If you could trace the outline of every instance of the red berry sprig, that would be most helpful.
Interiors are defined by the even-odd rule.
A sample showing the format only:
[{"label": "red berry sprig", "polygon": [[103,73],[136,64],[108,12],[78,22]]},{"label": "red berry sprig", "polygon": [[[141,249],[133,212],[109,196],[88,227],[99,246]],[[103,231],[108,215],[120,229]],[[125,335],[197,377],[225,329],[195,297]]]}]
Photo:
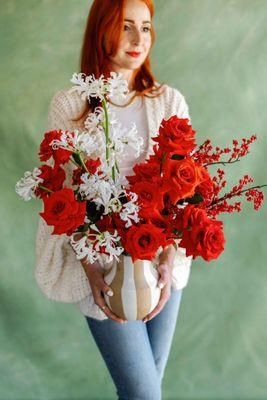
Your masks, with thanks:
[{"label": "red berry sprig", "polygon": [[[242,138],[242,142],[243,143],[239,144],[238,140],[234,139],[232,142],[232,150],[228,147],[222,149],[216,145],[215,151],[211,143],[211,140],[207,140],[201,145],[199,147],[194,154],[195,160],[204,166],[212,165],[217,164],[231,164],[236,162],[240,160],[240,158],[248,154],[249,152],[250,146],[257,138],[256,134],[253,134],[249,139],[245,138]],[[227,154],[231,153],[229,159],[225,161],[220,161],[223,154]]]}]

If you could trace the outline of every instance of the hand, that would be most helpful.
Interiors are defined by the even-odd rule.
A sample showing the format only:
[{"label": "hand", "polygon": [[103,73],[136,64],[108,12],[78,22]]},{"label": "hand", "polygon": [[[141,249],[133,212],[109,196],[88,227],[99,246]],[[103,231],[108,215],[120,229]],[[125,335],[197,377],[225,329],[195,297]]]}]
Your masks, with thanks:
[{"label": "hand", "polygon": [[101,308],[103,306],[107,307],[103,311],[107,317],[117,322],[123,323],[127,321],[123,319],[114,314],[108,306],[103,295],[104,292],[109,296],[113,295],[112,289],[108,286],[104,280],[104,274],[101,265],[98,263],[91,264],[83,262],[83,265],[90,284],[90,285],[94,299],[95,304]]},{"label": "hand", "polygon": [[163,308],[166,303],[169,299],[171,294],[171,285],[172,269],[168,263],[164,262],[159,265],[157,269],[159,273],[158,287],[161,287],[163,285],[158,305],[155,307],[153,311],[146,316],[143,320],[143,322],[148,322],[146,321],[150,320],[156,316]]},{"label": "hand", "polygon": [[[103,311],[107,317],[117,322],[122,323],[126,322],[126,320],[122,319],[112,312],[106,303],[104,298],[103,293],[105,293],[109,296],[113,295],[112,289],[108,286],[104,280],[104,273],[100,264],[96,262],[92,264],[88,263],[84,257],[81,261],[83,266],[91,288],[94,299],[95,304],[101,308],[103,306],[107,307]],[[80,234],[75,235],[75,240],[79,240],[82,235]]]}]

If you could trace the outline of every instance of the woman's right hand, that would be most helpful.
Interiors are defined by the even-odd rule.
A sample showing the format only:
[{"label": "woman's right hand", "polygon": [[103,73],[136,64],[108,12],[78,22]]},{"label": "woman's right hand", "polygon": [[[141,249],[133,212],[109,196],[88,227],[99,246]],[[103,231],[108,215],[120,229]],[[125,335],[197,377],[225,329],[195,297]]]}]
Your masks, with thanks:
[{"label": "woman's right hand", "polygon": [[106,303],[103,294],[105,292],[108,296],[108,292],[112,293],[112,289],[108,286],[104,280],[104,274],[102,268],[100,264],[96,262],[94,264],[90,264],[83,259],[81,261],[88,279],[92,292],[94,298],[95,304],[100,307],[106,306],[104,310],[102,310],[106,315],[109,318],[117,322],[122,323],[126,322],[126,320],[122,319],[112,312]]}]

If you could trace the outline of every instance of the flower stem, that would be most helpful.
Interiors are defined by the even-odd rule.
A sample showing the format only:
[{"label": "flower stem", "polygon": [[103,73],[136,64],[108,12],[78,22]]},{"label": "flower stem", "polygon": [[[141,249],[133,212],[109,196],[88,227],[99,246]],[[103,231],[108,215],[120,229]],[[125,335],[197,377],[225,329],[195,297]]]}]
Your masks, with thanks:
[{"label": "flower stem", "polygon": [[115,160],[115,164],[118,174],[120,171],[118,165],[117,160]]},{"label": "flower stem", "polygon": [[39,185],[39,188],[51,193],[55,192],[41,185]]},{"label": "flower stem", "polygon": [[75,166],[80,167],[80,165],[74,161],[72,157],[71,156],[69,160],[75,165]]},{"label": "flower stem", "polygon": [[77,153],[77,154],[80,160],[82,165],[85,170],[85,171],[89,173],[89,172],[84,162],[83,157],[82,157],[80,152]]},{"label": "flower stem", "polygon": [[243,190],[239,191],[235,193],[230,194],[230,193],[225,194],[224,196],[216,200],[212,201],[208,208],[210,208],[216,204],[224,200],[226,200],[232,198],[236,196],[238,196],[247,191],[251,189],[258,189],[263,187],[267,187],[267,184],[263,184],[265,185],[259,185],[247,188]]},{"label": "flower stem", "polygon": [[207,163],[203,165],[205,167],[209,165],[221,164],[223,165],[230,164],[240,161],[240,159],[238,158],[233,161],[227,161],[213,162]]},{"label": "flower stem", "polygon": [[102,102],[102,106],[104,110],[105,119],[104,128],[106,143],[106,156],[107,164],[109,165],[109,130],[109,121],[107,108],[107,104],[105,99],[103,98]]},{"label": "flower stem", "polygon": [[112,170],[112,178],[115,183],[115,168],[113,165]]}]

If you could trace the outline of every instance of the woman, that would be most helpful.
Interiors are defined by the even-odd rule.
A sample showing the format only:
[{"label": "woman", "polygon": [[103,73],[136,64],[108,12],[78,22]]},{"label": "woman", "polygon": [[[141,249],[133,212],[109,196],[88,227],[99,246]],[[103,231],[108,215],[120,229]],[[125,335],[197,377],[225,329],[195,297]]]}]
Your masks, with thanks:
[{"label": "woman", "polygon": [[[160,255],[158,286],[162,288],[160,301],[157,307],[141,321],[124,321],[113,313],[106,304],[103,293],[112,294],[112,289],[103,281],[103,271],[99,263],[89,265],[84,260],[78,261],[66,237],[51,235],[51,229],[40,219],[37,237],[37,248],[36,279],[43,292],[51,299],[67,302],[75,303],[85,317],[91,332],[108,368],[116,386],[119,399],[151,399],[156,400],[161,398],[161,384],[170,349],[175,327],[183,288],[187,283],[190,271],[191,257],[185,257],[182,249],[175,250],[173,246],[167,247]],[[175,114],[183,118],[189,118],[187,105],[183,96],[178,90],[156,83],[151,70],[149,56],[155,37],[152,22],[154,11],[152,0],[95,0],[91,8],[87,23],[81,57],[81,71],[87,75],[93,74],[97,77],[102,74],[108,76],[111,71],[120,72],[127,81],[130,91],[125,101],[111,103],[110,107],[122,124],[127,127],[134,120],[145,144],[143,153],[137,161],[130,152],[126,161],[121,161],[119,166],[122,173],[126,175],[130,174],[135,163],[144,161],[152,151],[153,142],[152,137],[156,135],[161,120]],[[75,93],[66,89],[58,92],[53,98],[50,106],[47,129],[82,129],[85,118],[98,104],[94,98],[90,103],[83,100]],[[72,171],[68,171],[67,181],[71,182]],[[173,265],[177,265],[175,277],[173,271]]]}]

